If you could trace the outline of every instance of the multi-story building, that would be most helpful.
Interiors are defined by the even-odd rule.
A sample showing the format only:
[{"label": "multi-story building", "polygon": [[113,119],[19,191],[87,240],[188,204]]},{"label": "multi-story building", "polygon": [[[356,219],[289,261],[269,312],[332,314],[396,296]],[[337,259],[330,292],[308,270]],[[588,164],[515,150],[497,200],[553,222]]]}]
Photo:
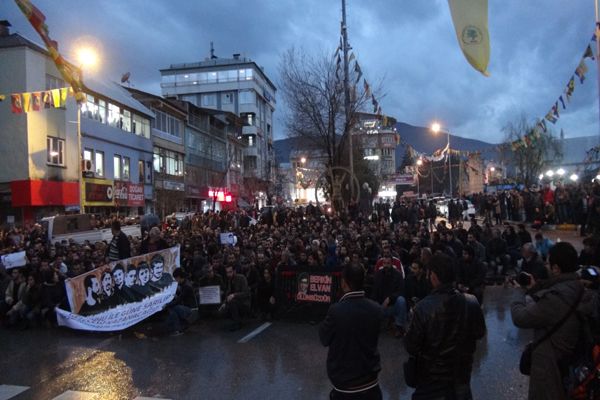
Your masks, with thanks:
[{"label": "multi-story building", "polygon": [[185,140],[184,135],[187,116],[185,108],[181,103],[135,89],[127,88],[133,97],[152,110],[155,116],[152,123],[151,136],[153,147],[153,160],[155,207],[156,213],[162,217],[173,212],[186,210],[185,184],[184,180],[185,170],[184,164],[185,156]]},{"label": "multi-story building", "polygon": [[375,175],[379,177],[384,181],[391,179],[396,172],[395,151],[398,141],[398,134],[395,127],[396,121],[394,118],[375,114],[363,113],[356,113],[358,121],[352,133],[353,140],[353,144],[359,146],[364,160],[369,161],[369,166]]},{"label": "multi-story building", "polygon": [[43,216],[71,211],[138,214],[151,210],[153,196],[152,181],[152,143],[150,139],[150,123],[154,113],[131,97],[129,93],[117,84],[84,79],[86,100],[78,107],[73,97],[68,96],[69,89],[44,48],[18,34],[9,34],[8,27],[6,22],[0,26],[0,92],[14,94],[20,107],[12,107],[10,100],[0,105],[0,135],[6,144],[0,148],[0,190],[2,194],[2,213],[11,221],[36,220]]},{"label": "multi-story building", "polygon": [[[31,98],[52,89],[67,88],[59,72],[45,49],[18,34],[10,34],[8,21],[1,21],[0,26],[0,92],[8,97],[0,105],[0,136],[2,143],[0,150],[0,223],[29,221],[79,207],[79,159],[77,125],[77,107],[73,97],[69,97],[57,107],[44,105],[31,106]],[[21,108],[12,109],[11,93],[21,102]]]},{"label": "multi-story building", "polygon": [[[242,136],[247,145],[243,154],[244,175],[247,191],[243,196],[250,197],[255,196],[254,191],[266,191],[274,171],[274,159],[272,146],[273,130],[273,115],[276,104],[275,100],[276,88],[260,66],[251,60],[234,53],[232,59],[208,58],[201,62],[172,65],[168,68],[161,70],[162,79],[161,86],[163,96],[188,101],[196,106],[234,113],[244,120]],[[255,199],[247,198],[250,202]]]},{"label": "multi-story building", "polygon": [[154,211],[153,200],[153,148],[150,136],[152,120],[154,116],[152,111],[133,98],[127,90],[115,82],[105,82],[92,79],[85,79],[86,102],[81,105],[81,141],[84,166],[82,185],[83,204],[85,211],[103,214],[116,213],[134,215],[142,214]]}]

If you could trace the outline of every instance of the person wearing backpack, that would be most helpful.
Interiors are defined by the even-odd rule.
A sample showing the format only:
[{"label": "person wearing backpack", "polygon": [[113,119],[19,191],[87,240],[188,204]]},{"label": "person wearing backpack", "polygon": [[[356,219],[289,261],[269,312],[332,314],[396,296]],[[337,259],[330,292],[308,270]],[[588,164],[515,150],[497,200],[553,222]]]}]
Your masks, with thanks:
[{"label": "person wearing backpack", "polygon": [[[584,286],[576,272],[578,268],[576,250],[569,242],[559,242],[549,250],[549,260],[550,278],[542,282],[536,283],[534,277],[527,273],[529,280],[525,299],[512,303],[511,312],[513,324],[521,329],[534,329],[534,340],[531,345],[530,378],[528,396],[528,400],[566,400],[567,396],[562,380],[568,372],[569,365],[566,360],[573,359],[579,336],[582,318],[591,318],[595,316],[597,300],[595,293],[585,290]],[[523,357],[521,367],[523,373]]]}]

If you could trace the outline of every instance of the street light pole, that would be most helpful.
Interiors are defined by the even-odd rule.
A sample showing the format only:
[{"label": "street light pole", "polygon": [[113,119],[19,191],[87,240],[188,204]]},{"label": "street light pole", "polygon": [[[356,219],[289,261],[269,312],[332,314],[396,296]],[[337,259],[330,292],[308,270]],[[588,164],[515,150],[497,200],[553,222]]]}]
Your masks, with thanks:
[{"label": "street light pole", "polygon": [[[594,0],[595,8],[595,18],[596,24],[595,28],[596,44],[596,58],[597,66],[598,84],[599,82],[598,91],[599,89],[598,95],[600,99],[600,52],[599,54],[600,48],[600,17],[598,0]],[[599,119],[600,117],[600,108],[599,110]]]}]

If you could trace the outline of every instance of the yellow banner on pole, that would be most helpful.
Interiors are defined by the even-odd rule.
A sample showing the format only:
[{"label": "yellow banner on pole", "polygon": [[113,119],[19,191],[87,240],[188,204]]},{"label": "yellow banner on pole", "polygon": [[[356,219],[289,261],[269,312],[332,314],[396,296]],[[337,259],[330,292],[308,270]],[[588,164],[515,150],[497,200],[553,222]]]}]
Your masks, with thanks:
[{"label": "yellow banner on pole", "polygon": [[490,51],[488,24],[488,0],[448,0],[449,5],[458,41],[461,48],[467,60],[476,70],[481,72],[484,76],[489,76],[487,69],[489,61]]}]

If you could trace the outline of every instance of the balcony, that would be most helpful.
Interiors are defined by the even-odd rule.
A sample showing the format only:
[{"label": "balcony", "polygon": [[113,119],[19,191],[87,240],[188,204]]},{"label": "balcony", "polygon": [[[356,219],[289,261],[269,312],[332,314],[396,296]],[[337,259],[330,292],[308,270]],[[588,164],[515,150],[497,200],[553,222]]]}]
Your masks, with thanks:
[{"label": "balcony", "polygon": [[262,128],[261,130],[258,126],[252,125],[248,125],[250,126],[243,126],[242,129],[242,134],[245,135],[262,135]]}]

